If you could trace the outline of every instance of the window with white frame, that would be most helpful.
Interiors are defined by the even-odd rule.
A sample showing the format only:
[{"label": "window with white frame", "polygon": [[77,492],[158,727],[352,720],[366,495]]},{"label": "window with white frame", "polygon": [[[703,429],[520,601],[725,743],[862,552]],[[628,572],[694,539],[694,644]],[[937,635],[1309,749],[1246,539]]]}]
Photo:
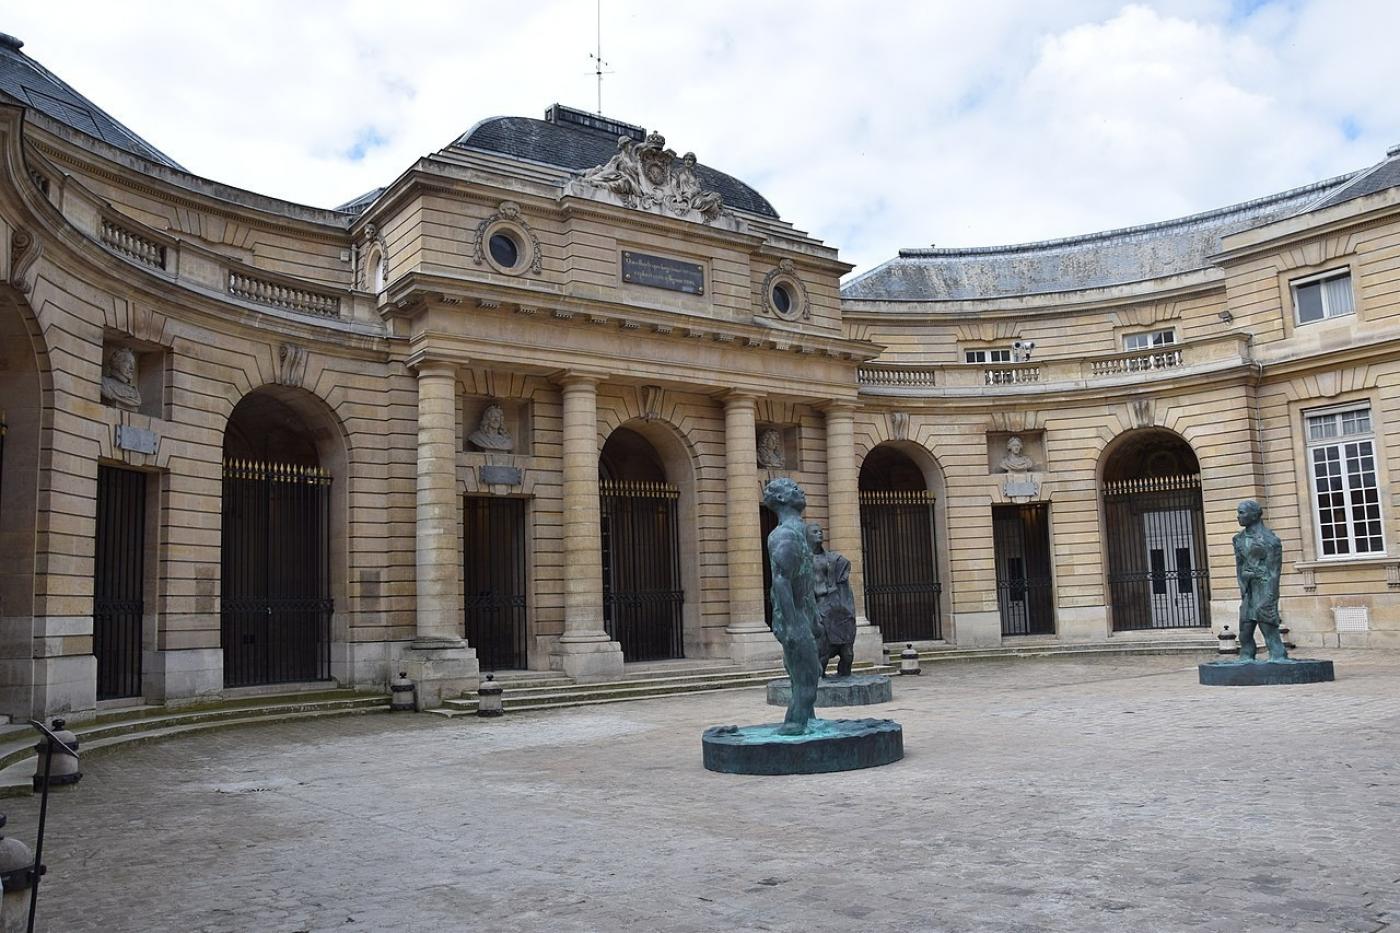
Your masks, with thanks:
[{"label": "window with white frame", "polygon": [[1297,323],[1302,324],[1353,314],[1355,309],[1350,270],[1332,270],[1320,274],[1290,281]]},{"label": "window with white frame", "polygon": [[1314,501],[1319,558],[1380,555],[1385,550],[1378,484],[1374,434],[1370,407],[1364,405],[1305,414],[1307,454]]},{"label": "window with white frame", "polygon": [[1012,350],[1008,348],[983,348],[965,350],[965,362],[972,364],[999,363],[1008,363],[1013,361]]},{"label": "window with white frame", "polygon": [[1175,344],[1175,332],[1171,329],[1164,329],[1155,331],[1123,335],[1123,347],[1125,351],[1147,350]]}]

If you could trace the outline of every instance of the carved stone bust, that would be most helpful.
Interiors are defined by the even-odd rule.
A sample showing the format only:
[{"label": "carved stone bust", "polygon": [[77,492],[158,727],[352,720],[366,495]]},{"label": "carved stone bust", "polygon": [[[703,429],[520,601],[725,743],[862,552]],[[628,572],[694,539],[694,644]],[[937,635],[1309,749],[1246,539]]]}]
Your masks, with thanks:
[{"label": "carved stone bust", "polygon": [[486,407],[481,416],[478,428],[469,435],[468,440],[480,450],[511,451],[514,445],[513,437],[506,428],[504,412],[500,405],[493,402]]},{"label": "carved stone bust", "polygon": [[127,347],[119,347],[109,355],[104,366],[100,390],[100,395],[103,402],[113,406],[127,410],[138,410],[143,400],[136,384],[137,376],[137,361],[135,353]]},{"label": "carved stone bust", "polygon": [[1006,448],[1006,453],[1000,461],[998,466],[1010,473],[1021,473],[1030,472],[1035,469],[1035,463],[1033,459],[1023,453],[1024,444],[1020,436],[1014,435],[1007,439]]},{"label": "carved stone bust", "polygon": [[776,429],[771,428],[763,431],[759,436],[757,448],[758,463],[762,467],[770,469],[785,469],[785,455],[781,433]]}]

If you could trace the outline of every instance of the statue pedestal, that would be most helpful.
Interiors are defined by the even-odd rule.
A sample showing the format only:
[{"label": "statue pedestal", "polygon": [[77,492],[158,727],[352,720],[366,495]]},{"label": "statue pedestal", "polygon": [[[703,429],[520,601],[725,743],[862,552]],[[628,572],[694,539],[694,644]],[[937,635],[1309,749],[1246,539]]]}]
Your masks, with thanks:
[{"label": "statue pedestal", "polygon": [[781,722],[747,726],[715,726],[704,731],[702,742],[704,767],[708,770],[725,773],[767,775],[824,773],[860,769],[893,763],[903,757],[902,726],[891,720],[828,720],[812,719],[805,734],[793,736],[780,735]]},{"label": "statue pedestal", "polygon": [[1266,660],[1238,660],[1218,661],[1200,664],[1198,668],[1200,684],[1215,686],[1245,686],[1302,684],[1334,681],[1333,661],[1327,660],[1303,659]]},{"label": "statue pedestal", "polygon": [[[838,707],[892,702],[892,689],[891,678],[885,675],[863,674],[854,674],[844,677],[825,677],[819,680],[815,707]],[[767,704],[786,707],[791,699],[791,681],[784,678],[768,682],[767,688]]]}]

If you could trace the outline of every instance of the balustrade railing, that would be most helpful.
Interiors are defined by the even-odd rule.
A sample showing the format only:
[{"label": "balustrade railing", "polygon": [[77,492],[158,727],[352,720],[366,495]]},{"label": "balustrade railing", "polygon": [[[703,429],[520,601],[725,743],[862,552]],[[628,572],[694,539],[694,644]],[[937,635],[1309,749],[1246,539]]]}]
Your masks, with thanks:
[{"label": "balustrade railing", "polygon": [[1091,375],[1097,377],[1180,367],[1183,363],[1183,353],[1180,347],[1148,353],[1139,352],[1102,359],[1089,360]]},{"label": "balustrade railing", "polygon": [[115,252],[139,263],[158,269],[164,269],[166,265],[166,249],[165,245],[134,232],[105,217],[101,222],[100,239],[104,246]]},{"label": "balustrade railing", "polygon": [[230,270],[228,280],[228,291],[230,295],[256,303],[293,311],[327,317],[340,317],[341,305],[339,297]]},{"label": "balustrade railing", "polygon": [[883,368],[871,367],[858,369],[858,380],[861,385],[911,387],[933,387],[936,383],[934,370],[925,368]]}]

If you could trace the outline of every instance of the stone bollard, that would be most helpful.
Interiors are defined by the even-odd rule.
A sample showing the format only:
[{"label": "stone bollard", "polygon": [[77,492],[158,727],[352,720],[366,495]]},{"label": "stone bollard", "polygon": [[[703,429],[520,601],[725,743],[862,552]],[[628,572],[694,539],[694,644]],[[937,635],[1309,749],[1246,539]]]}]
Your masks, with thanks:
[{"label": "stone bollard", "polygon": [[1218,641],[1218,646],[1217,651],[1219,655],[1234,655],[1238,654],[1239,648],[1237,640],[1237,635],[1231,631],[1228,625],[1224,625],[1217,637]]},{"label": "stone bollard", "polygon": [[[0,835],[0,887],[3,891],[3,896],[0,900],[0,933],[20,933],[26,929],[32,888],[34,861],[33,854],[29,847],[19,840]],[[5,817],[0,814],[0,829],[5,825]]]},{"label": "stone bollard", "polygon": [[[35,773],[33,777],[33,788],[36,793],[42,790],[47,767],[49,788],[76,785],[82,778],[78,759],[58,749],[53,750],[51,765],[48,761],[50,741],[48,737],[42,735],[34,747],[37,755]],[[79,741],[74,733],[67,730],[65,720],[61,719],[53,719],[52,729],[57,738],[76,752],[79,746]]]},{"label": "stone bollard", "polygon": [[416,707],[416,684],[408,678],[407,673],[401,671],[391,682],[391,711],[414,711]]},{"label": "stone bollard", "polygon": [[901,651],[900,658],[900,675],[919,675],[921,670],[918,652],[914,650],[911,643],[907,643],[906,648]]},{"label": "stone bollard", "polygon": [[503,715],[503,687],[494,681],[494,674],[488,673],[480,685],[478,691],[478,704],[477,715],[481,717],[493,717]]}]

